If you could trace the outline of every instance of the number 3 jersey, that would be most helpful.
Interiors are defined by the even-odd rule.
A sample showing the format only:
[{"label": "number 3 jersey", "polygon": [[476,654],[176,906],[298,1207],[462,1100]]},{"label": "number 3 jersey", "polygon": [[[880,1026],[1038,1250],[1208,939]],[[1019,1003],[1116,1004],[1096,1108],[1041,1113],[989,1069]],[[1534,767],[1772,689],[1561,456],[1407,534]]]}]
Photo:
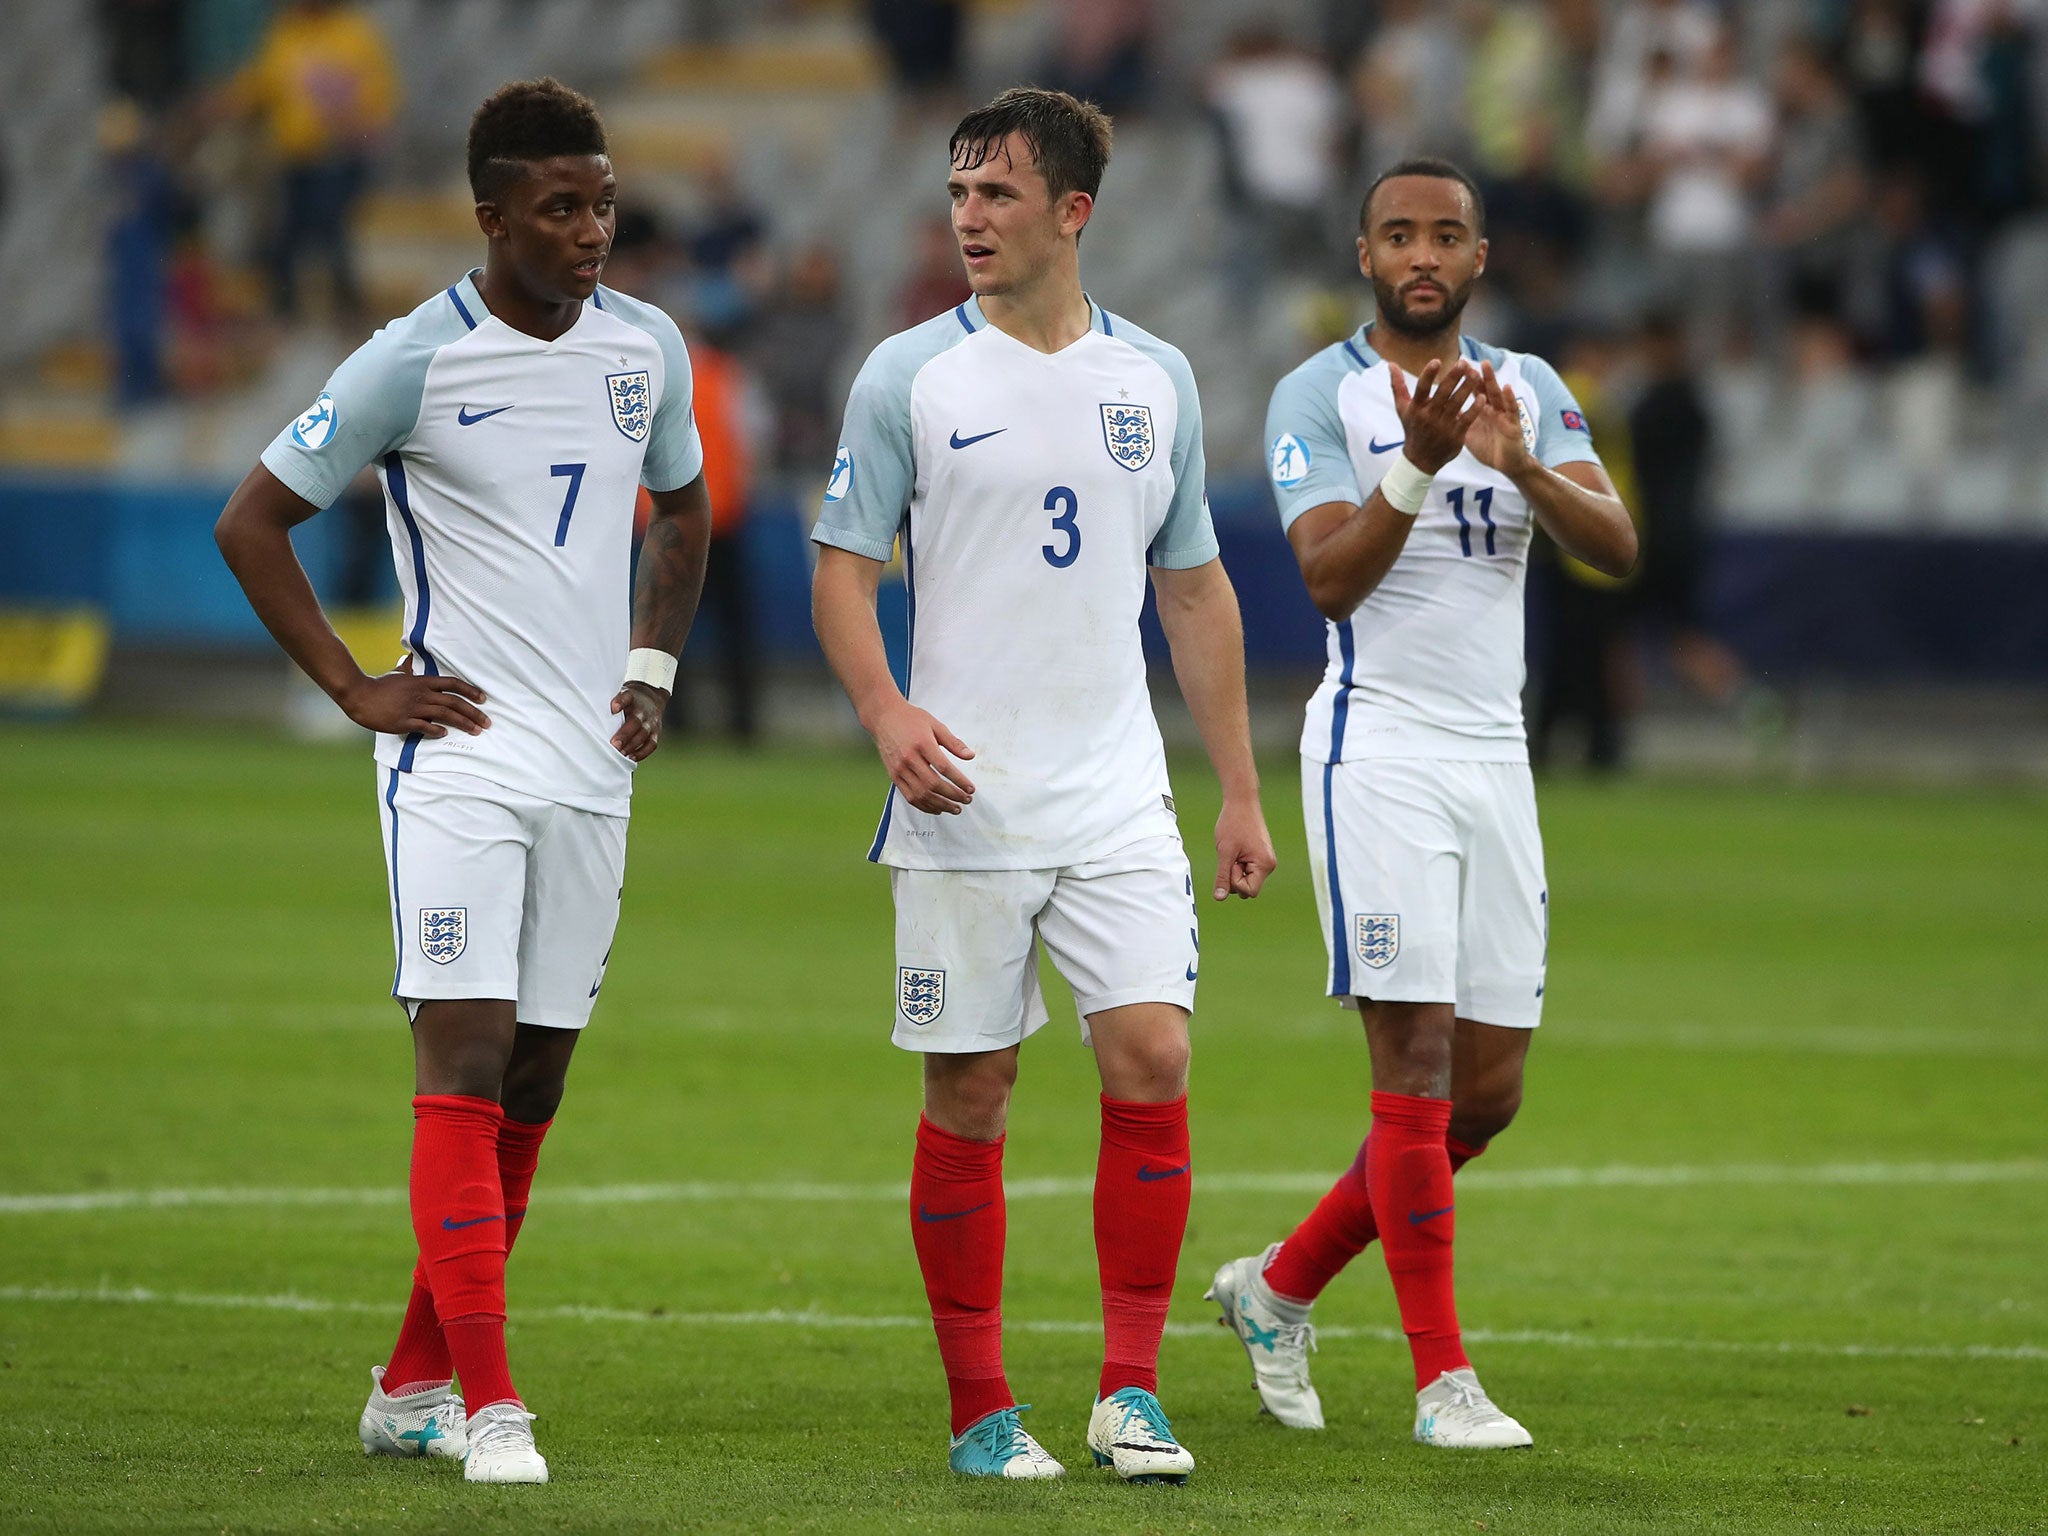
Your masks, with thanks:
[{"label": "number 3 jersey", "polygon": [[[1528,761],[1520,694],[1524,683],[1524,584],[1533,523],[1527,501],[1507,477],[1486,467],[1467,449],[1439,470],[1399,557],[1350,617],[1328,623],[1326,673],[1308,708],[1300,751],[1319,763],[1390,757],[1496,762]],[[1351,338],[1317,353],[1279,382],[1267,417],[1268,466],[1284,527],[1315,506],[1336,502],[1363,505],[1405,442],[1385,361],[1372,350],[1364,327]],[[1545,466],[1598,461],[1582,412],[1554,370],[1543,359],[1466,341],[1463,352],[1472,363],[1489,362],[1516,400],[1524,441]]]},{"label": "number 3 jersey", "polygon": [[1139,628],[1149,565],[1177,570],[1205,565],[1218,555],[1206,505],[1199,405],[1192,374],[1180,352],[1091,304],[1091,331],[1054,355],[1043,354],[990,325],[974,300],[884,342],[868,358],[850,393],[844,433],[813,539],[873,560],[888,561],[901,534],[911,628],[908,695],[976,752],[965,768],[977,792],[960,816],[922,814],[891,790],[869,858],[912,869],[1054,869],[1088,861],[1155,834],[1177,834],[1161,740],[1151,707]]},{"label": "number 3 jersey", "polygon": [[636,487],[675,490],[698,477],[703,456],[691,409],[691,372],[680,334],[663,312],[601,287],[561,336],[545,342],[491,316],[472,274],[374,335],[339,367],[316,402],[269,445],[261,461],[284,485],[317,507],[329,506],[366,464],[377,467],[404,604],[404,641],[418,673],[461,676],[485,691],[491,726],[479,735],[379,735],[376,760],[402,772],[460,772],[571,807],[617,815],[628,811],[633,764],[609,744],[619,720],[609,711],[624,674],[630,638],[630,564]]}]

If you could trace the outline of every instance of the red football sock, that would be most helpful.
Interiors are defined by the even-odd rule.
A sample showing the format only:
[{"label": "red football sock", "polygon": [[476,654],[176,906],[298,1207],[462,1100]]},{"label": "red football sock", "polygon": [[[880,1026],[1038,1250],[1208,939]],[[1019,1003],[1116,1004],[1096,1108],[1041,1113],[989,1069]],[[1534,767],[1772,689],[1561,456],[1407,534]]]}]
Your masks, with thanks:
[{"label": "red football sock", "polygon": [[[1351,1166],[1283,1244],[1263,1273],[1269,1288],[1280,1297],[1304,1303],[1313,1302],[1341,1270],[1378,1236],[1366,1178],[1370,1141],[1368,1137]],[[1445,1144],[1453,1174],[1484,1150],[1484,1144],[1475,1148],[1447,1134]]]},{"label": "red football sock", "polygon": [[1455,1304],[1452,1261],[1454,1221],[1451,1163],[1447,1146],[1451,1101],[1374,1091],[1371,1097],[1373,1117],[1366,1174],[1385,1257],[1414,1361],[1418,1391],[1444,1372],[1469,1365],[1461,1344]]},{"label": "red football sock", "polygon": [[912,1171],[910,1205],[913,1240],[925,1284],[951,1400],[951,1428],[954,1435],[993,1411],[1015,1405],[1002,1366],[1000,1309],[1007,1216],[1002,1179],[1003,1138],[984,1143],[953,1135],[920,1116]]},{"label": "red football sock", "polygon": [[1123,1101],[1101,1097],[1102,1130],[1094,1197],[1094,1227],[1104,1311],[1105,1355],[1097,1397],[1134,1385],[1156,1394],[1158,1353],[1189,1213],[1192,1176],[1186,1095],[1161,1104]]},{"label": "red football sock", "polygon": [[[453,1378],[453,1365],[427,1279],[423,1257],[416,1263],[412,1291],[396,1345],[384,1376],[384,1391],[393,1397],[444,1386]],[[508,1258],[520,1230],[541,1144],[553,1122],[530,1123],[506,1119],[500,1125],[497,1148],[499,1177],[506,1208],[505,1241]]]},{"label": "red football sock", "polygon": [[413,1099],[416,1120],[410,1183],[413,1222],[437,1315],[470,1412],[498,1401],[518,1400],[506,1362],[504,1339],[505,1204],[496,1154],[503,1110],[493,1100],[457,1095],[421,1095]]}]

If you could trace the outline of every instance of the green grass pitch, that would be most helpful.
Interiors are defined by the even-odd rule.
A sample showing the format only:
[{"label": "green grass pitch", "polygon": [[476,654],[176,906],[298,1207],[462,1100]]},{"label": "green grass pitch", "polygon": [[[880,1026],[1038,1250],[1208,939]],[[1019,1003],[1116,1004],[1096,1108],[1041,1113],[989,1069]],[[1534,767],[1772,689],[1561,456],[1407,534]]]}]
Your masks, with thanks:
[{"label": "green grass pitch", "polygon": [[[1200,1467],[1186,1489],[1124,1487],[1081,1466],[1099,1339],[1086,1190],[1095,1152],[1094,1080],[1067,1013],[1028,1049],[1010,1138],[1009,1367],[1033,1428],[1072,1470],[1057,1486],[970,1485],[946,1472],[944,1395],[901,1204],[917,1100],[915,1064],[887,1044],[892,975],[886,879],[863,861],[883,782],[868,756],[665,753],[642,776],[618,949],[511,1267],[512,1359],[556,1480],[546,1488],[469,1488],[453,1465],[364,1460],[353,1424],[406,1287],[409,1053],[392,1003],[384,881],[367,754],[223,734],[6,727],[0,745],[0,1530],[854,1530],[1554,1532],[2048,1530],[2048,932],[2048,806],[2031,796],[1556,782],[1542,790],[1555,918],[1548,1010],[1520,1123],[1459,1183],[1461,1309],[1484,1380],[1537,1437],[1533,1453],[1455,1455],[1411,1445],[1408,1365],[1375,1249],[1318,1306],[1326,1434],[1296,1435],[1258,1417],[1244,1358],[1199,1297],[1215,1264],[1281,1237],[1352,1154],[1364,1123],[1365,1059],[1355,1026],[1324,1001],[1293,763],[1267,764],[1267,801],[1284,865],[1261,902],[1206,910],[1194,1081],[1195,1205],[1162,1366],[1164,1399]],[[1215,789],[1194,760],[1176,779],[1199,880]]]}]

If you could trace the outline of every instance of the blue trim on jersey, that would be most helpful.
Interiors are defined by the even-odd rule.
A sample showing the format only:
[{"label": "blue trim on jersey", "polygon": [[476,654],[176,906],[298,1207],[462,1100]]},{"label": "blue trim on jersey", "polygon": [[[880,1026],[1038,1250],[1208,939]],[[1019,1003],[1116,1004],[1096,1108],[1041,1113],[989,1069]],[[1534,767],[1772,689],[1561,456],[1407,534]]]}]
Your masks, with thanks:
[{"label": "blue trim on jersey", "polygon": [[477,327],[477,323],[461,300],[458,291],[458,285],[451,285],[447,290],[448,297],[468,329],[473,331]]},{"label": "blue trim on jersey", "polygon": [[600,288],[593,291],[591,302],[598,309],[602,311],[605,307],[602,302],[601,294],[603,290]]},{"label": "blue trim on jersey", "polygon": [[965,331],[970,335],[975,334],[975,327],[967,313],[964,301],[962,305],[956,306],[954,313]]},{"label": "blue trim on jersey", "polygon": [[[384,466],[393,501],[407,529],[416,582],[416,613],[414,625],[407,638],[408,647],[423,661],[428,676],[440,676],[438,666],[425,643],[425,633],[431,605],[431,595],[424,561],[423,540],[411,508],[401,457],[394,451],[385,455]],[[401,750],[397,771],[410,773],[421,735],[415,732],[407,737]]]},{"label": "blue trim on jersey", "polygon": [[398,814],[394,802],[399,783],[399,769],[390,769],[384,802],[391,814],[391,842],[388,863],[390,893],[394,918],[394,933],[396,953],[391,996],[400,997],[400,982],[405,941],[405,929],[399,904],[397,865],[398,831]]},{"label": "blue trim on jersey", "polygon": [[1097,311],[1101,318],[1102,332],[1107,336],[1114,336],[1109,313],[1097,305]]},{"label": "blue trim on jersey", "polygon": [[1479,360],[1479,353],[1476,345],[1470,337],[1461,337],[1461,344],[1465,356],[1471,360]]},{"label": "blue trim on jersey", "polygon": [[1346,339],[1342,344],[1345,351],[1349,353],[1353,359],[1357,361],[1361,368],[1370,368],[1371,365],[1350,339]]},{"label": "blue trim on jersey", "polygon": [[[900,527],[905,573],[906,617],[906,667],[904,693],[908,695],[914,661],[915,608],[916,604],[910,518],[906,508]],[[892,783],[885,802],[884,811],[874,840],[867,856],[870,862],[879,862],[891,824],[897,791]]]},{"label": "blue trim on jersey", "polygon": [[1333,800],[1334,761],[1324,764],[1323,785],[1327,875],[1331,910],[1332,966],[1329,996],[1338,997],[1350,996],[1349,936],[1338,866]]}]

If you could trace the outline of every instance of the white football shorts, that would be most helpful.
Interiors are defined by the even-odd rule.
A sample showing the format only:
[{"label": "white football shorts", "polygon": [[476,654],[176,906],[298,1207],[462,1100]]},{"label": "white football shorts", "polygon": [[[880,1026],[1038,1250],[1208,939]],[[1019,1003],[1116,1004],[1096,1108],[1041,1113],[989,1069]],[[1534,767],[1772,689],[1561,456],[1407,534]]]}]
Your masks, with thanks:
[{"label": "white football shorts", "polygon": [[420,1002],[441,999],[514,999],[519,1023],[578,1030],[587,1023],[602,982],[617,922],[625,861],[627,818],[584,811],[535,797],[474,777],[444,772],[405,772],[379,767],[378,788],[397,955],[393,994],[414,1017]]},{"label": "white football shorts", "polygon": [[1458,1018],[1510,1028],[1535,1028],[1541,1021],[1550,913],[1531,771],[1521,763],[1369,758],[1334,765],[1303,758],[1303,800],[1314,889],[1329,961],[1327,993],[1342,1000],[1453,1002]]},{"label": "white football shorts", "polygon": [[896,917],[897,996],[893,1043],[908,1050],[941,1053],[981,1052],[1016,1045],[1048,1021],[1037,973],[1040,945],[1073,991],[1084,1045],[1089,1042],[1088,1015],[1135,1003],[1164,1002],[1192,1011],[1199,963],[1198,917],[1188,860],[1178,835],[1158,835],[1087,863],[1054,870],[990,871],[890,869]]}]

